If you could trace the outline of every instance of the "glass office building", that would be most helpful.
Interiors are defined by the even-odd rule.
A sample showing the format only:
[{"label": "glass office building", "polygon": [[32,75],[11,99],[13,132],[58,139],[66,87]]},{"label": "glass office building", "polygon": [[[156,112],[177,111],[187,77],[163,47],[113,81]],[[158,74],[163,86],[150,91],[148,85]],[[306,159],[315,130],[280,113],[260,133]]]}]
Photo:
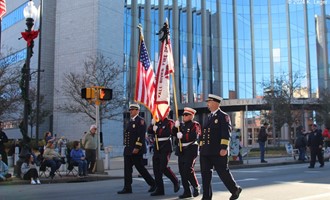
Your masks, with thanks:
[{"label": "glass office building", "polygon": [[[271,81],[285,73],[290,81],[297,72],[306,78],[300,79],[301,98],[318,98],[320,90],[329,88],[329,54],[330,2],[319,0],[123,0],[109,1],[105,0],[93,1],[88,0],[70,1],[61,1],[43,0],[44,8],[42,15],[42,37],[41,44],[36,40],[33,56],[31,62],[31,68],[36,69],[39,61],[44,71],[41,75],[41,94],[45,96],[47,107],[53,111],[42,127],[44,131],[49,130],[72,139],[78,138],[90,124],[79,125],[80,118],[60,111],[56,107],[68,100],[59,93],[63,84],[63,76],[70,71],[81,71],[86,57],[101,52],[117,61],[119,65],[124,66],[128,69],[122,83],[130,88],[126,93],[127,102],[133,102],[139,35],[137,27],[141,23],[148,51],[154,68],[157,66],[160,46],[158,33],[167,18],[169,22],[175,66],[175,79],[178,105],[180,112],[186,106],[195,108],[198,112],[196,120],[201,122],[208,113],[205,102],[207,95],[212,93],[223,97],[222,109],[230,114],[235,128],[242,129],[244,145],[253,145],[262,119],[260,107],[264,94],[263,81]],[[23,62],[26,57],[26,43],[16,40],[25,28],[25,22],[22,11],[28,1],[24,0],[7,1],[7,12],[2,21],[2,43],[14,47],[13,62]],[[104,124],[103,129],[105,144],[117,145],[122,136],[123,123],[118,121]],[[148,122],[151,118],[145,108],[144,115]],[[39,6],[40,0],[35,0],[35,4]]]},{"label": "glass office building", "polygon": [[[291,81],[296,73],[304,77],[299,83],[299,90],[303,91],[299,98],[317,98],[320,89],[328,88],[329,67],[328,54],[328,34],[327,27],[330,23],[327,14],[330,10],[330,5],[327,1],[263,0],[190,0],[168,1],[147,0],[127,1],[125,7],[125,46],[124,50],[128,64],[138,49],[131,42],[138,40],[134,28],[140,23],[144,28],[145,38],[153,64],[157,67],[160,41],[155,33],[160,29],[167,18],[169,22],[172,42],[174,53],[176,86],[178,91],[177,96],[181,109],[185,106],[190,106],[199,110],[197,120],[202,121],[207,111],[204,101],[209,93],[220,95],[225,99],[222,104],[222,109],[230,113],[232,117],[232,123],[243,131],[245,136],[244,143],[248,143],[247,133],[252,134],[254,144],[261,121],[260,111],[253,109],[261,103],[260,99],[264,96],[263,82],[271,82],[278,77],[285,75]],[[134,63],[128,67],[134,72]]]}]

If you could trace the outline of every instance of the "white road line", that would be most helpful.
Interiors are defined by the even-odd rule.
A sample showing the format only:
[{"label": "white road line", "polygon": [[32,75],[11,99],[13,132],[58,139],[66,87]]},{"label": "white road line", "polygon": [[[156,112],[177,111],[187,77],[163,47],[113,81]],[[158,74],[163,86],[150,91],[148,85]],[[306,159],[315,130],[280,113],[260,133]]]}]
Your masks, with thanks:
[{"label": "white road line", "polygon": [[306,200],[319,199],[323,197],[329,197],[330,195],[330,193],[324,193],[322,194],[314,195],[302,197],[303,198],[296,198],[291,200]]}]

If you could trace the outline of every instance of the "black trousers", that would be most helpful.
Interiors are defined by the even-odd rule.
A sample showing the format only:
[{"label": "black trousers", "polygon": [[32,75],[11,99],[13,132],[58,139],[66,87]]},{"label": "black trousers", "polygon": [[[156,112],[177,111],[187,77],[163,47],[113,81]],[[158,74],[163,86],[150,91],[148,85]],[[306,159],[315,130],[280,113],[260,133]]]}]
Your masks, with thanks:
[{"label": "black trousers", "polygon": [[323,149],[316,147],[317,148],[314,147],[310,148],[311,153],[311,157],[310,166],[313,166],[313,168],[316,162],[316,157],[318,158],[318,162],[322,165],[324,165],[324,160],[322,150]]},{"label": "black trousers", "polygon": [[157,189],[157,191],[164,192],[163,174],[170,179],[173,184],[178,184],[178,179],[168,165],[169,160],[171,155],[171,152],[167,151],[155,151],[155,152],[153,156],[153,170],[155,178]]},{"label": "black trousers", "polygon": [[26,180],[30,180],[31,178],[36,179],[38,178],[38,174],[37,169],[33,168],[31,169],[25,174],[24,173],[23,179]]},{"label": "black trousers", "polygon": [[194,187],[195,188],[199,186],[196,176],[194,168],[198,151],[198,146],[196,145],[191,145],[187,147],[183,147],[182,152],[178,152],[178,160],[179,170],[181,177],[182,185],[184,189],[184,193],[187,194],[191,194],[190,187],[190,185]]},{"label": "black trousers", "polygon": [[91,173],[93,171],[95,163],[96,163],[96,149],[87,149],[85,150],[87,163],[88,172]]},{"label": "black trousers", "polygon": [[200,157],[201,173],[202,177],[203,193],[203,198],[207,199],[211,199],[212,197],[212,186],[211,184],[213,167],[214,167],[218,174],[220,178],[226,187],[231,193],[235,193],[237,191],[238,187],[228,167],[228,157],[226,156],[210,155],[209,156],[201,155]]},{"label": "black trousers", "polygon": [[132,180],[133,166],[135,166],[137,170],[140,174],[145,180],[149,186],[153,186],[155,183],[154,179],[152,177],[148,171],[143,164],[143,155],[124,155],[124,178],[125,184],[124,182],[124,187],[128,189],[131,189]]}]

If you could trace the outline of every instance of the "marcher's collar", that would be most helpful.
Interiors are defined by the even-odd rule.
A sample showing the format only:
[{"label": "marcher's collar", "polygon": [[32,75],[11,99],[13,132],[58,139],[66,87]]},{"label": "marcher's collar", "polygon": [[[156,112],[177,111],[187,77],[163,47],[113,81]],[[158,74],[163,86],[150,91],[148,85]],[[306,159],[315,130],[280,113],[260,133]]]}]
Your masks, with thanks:
[{"label": "marcher's collar", "polygon": [[211,112],[211,115],[214,116],[218,110],[221,110],[219,108],[213,112]]},{"label": "marcher's collar", "polygon": [[133,121],[135,121],[135,118],[139,115],[136,115],[130,119]]}]

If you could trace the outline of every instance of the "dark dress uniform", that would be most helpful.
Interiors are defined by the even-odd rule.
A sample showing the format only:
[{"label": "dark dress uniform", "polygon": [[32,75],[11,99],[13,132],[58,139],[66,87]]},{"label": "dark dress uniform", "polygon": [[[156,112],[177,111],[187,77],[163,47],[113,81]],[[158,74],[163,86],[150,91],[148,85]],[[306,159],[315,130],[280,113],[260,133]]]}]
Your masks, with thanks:
[{"label": "dark dress uniform", "polygon": [[[126,128],[124,135],[124,147],[125,145],[124,152],[124,189],[118,192],[119,194],[128,193],[132,193],[131,183],[132,185],[132,180],[133,164],[137,170],[151,188],[155,186],[155,181],[149,173],[143,164],[143,154],[146,153],[145,137],[146,129],[146,125],[144,120],[141,116],[136,116],[135,119],[131,119]],[[135,148],[140,150],[136,155],[132,153]]]},{"label": "dark dress uniform", "polygon": [[208,119],[205,121],[200,139],[200,160],[202,180],[203,190],[203,200],[212,199],[212,185],[211,187],[212,172],[213,166],[218,174],[220,178],[229,191],[233,194],[237,193],[240,188],[236,183],[228,167],[228,155],[224,156],[220,156],[220,150],[228,148],[231,129],[231,123],[228,114],[218,109],[213,114],[209,114]]},{"label": "dark dress uniform", "polygon": [[308,140],[308,147],[310,148],[311,156],[310,164],[309,168],[314,168],[316,160],[316,157],[318,157],[318,160],[320,164],[320,168],[324,166],[324,160],[322,152],[322,148],[319,147],[322,146],[323,146],[323,137],[320,129],[317,129],[309,133]]},{"label": "dark dress uniform", "polygon": [[[195,121],[191,121],[185,122],[180,124],[180,132],[182,132],[182,136],[181,141],[182,151],[180,151],[180,144],[178,138],[176,142],[177,146],[175,150],[178,157],[178,162],[179,170],[181,177],[182,185],[184,189],[184,193],[180,197],[182,198],[191,197],[192,195],[190,188],[190,184],[193,188],[193,196],[195,197],[199,195],[199,184],[197,179],[194,168],[196,160],[198,153],[198,145],[197,141],[199,136],[201,132],[201,127],[199,123]],[[178,132],[178,128],[174,127],[172,132],[175,134]]]},{"label": "dark dress uniform", "polygon": [[[163,174],[171,180],[174,185],[174,192],[178,192],[180,188],[180,184],[178,179],[168,165],[169,160],[172,152],[173,151],[172,146],[172,129],[174,125],[174,121],[167,118],[159,121],[154,124],[158,127],[155,133],[153,130],[153,125],[150,125],[148,129],[148,134],[152,134],[153,136],[157,135],[157,139],[155,141],[154,152],[152,160],[153,160],[153,170],[155,178],[156,186],[157,190],[150,194],[153,196],[164,195],[164,191]],[[158,139],[158,150],[157,147],[157,141]]]}]

